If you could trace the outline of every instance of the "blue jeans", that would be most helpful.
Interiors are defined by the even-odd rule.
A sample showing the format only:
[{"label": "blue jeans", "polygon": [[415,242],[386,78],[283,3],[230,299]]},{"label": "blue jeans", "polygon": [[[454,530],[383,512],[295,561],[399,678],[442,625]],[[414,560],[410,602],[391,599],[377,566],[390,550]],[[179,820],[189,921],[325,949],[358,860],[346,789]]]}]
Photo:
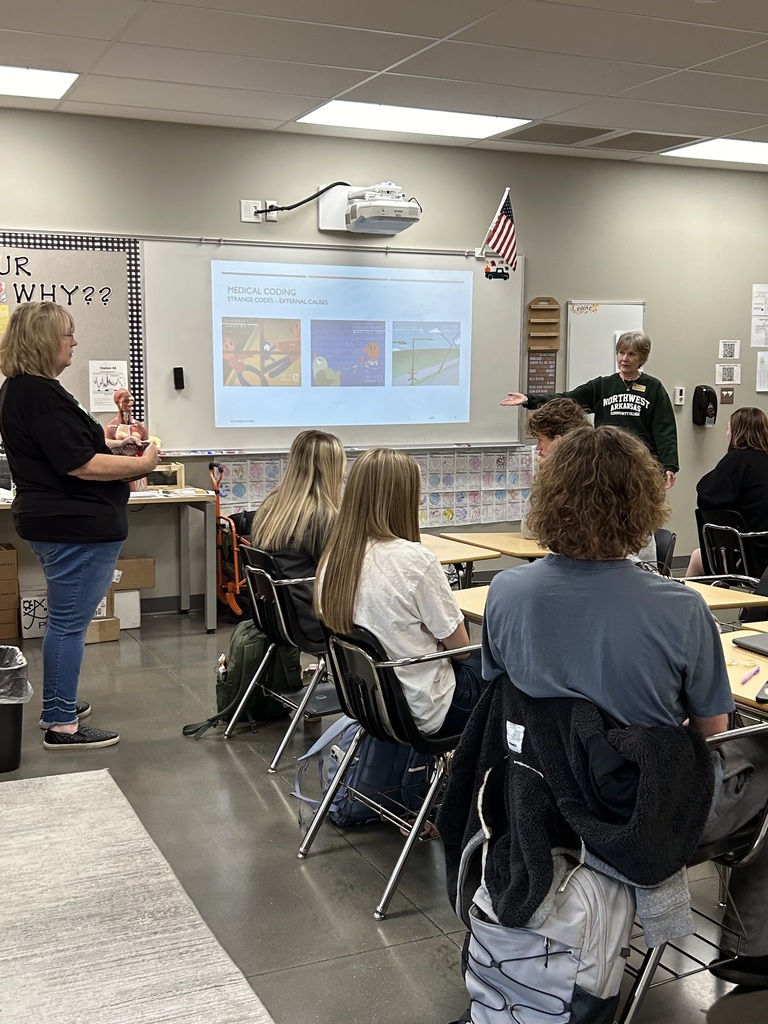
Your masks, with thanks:
[{"label": "blue jeans", "polygon": [[474,707],[488,683],[482,676],[482,659],[480,651],[474,651],[463,662],[453,662],[453,667],[456,683],[452,701],[442,725],[436,736],[460,734],[466,724]]},{"label": "blue jeans", "polygon": [[109,589],[122,542],[79,544],[36,541],[27,541],[42,567],[47,582],[48,622],[43,642],[43,696],[41,721],[47,725],[75,723],[76,719],[75,706],[86,630],[99,603]]}]

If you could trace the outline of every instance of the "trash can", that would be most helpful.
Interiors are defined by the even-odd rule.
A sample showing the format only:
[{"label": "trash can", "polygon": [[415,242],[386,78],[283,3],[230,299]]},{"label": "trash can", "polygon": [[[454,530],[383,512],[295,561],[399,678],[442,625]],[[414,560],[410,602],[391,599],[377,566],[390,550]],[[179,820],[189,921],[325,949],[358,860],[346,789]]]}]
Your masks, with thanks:
[{"label": "trash can", "polygon": [[27,661],[20,649],[13,646],[0,646],[0,773],[14,771],[19,767],[21,758],[22,720],[24,704],[30,700],[33,691],[28,679],[28,668]]}]

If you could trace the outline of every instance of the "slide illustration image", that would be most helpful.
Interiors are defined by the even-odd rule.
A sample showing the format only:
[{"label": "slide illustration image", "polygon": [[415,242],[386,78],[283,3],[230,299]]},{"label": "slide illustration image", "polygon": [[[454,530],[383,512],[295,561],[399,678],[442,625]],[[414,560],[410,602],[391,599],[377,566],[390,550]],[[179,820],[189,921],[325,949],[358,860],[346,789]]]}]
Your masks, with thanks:
[{"label": "slide illustration image", "polygon": [[261,387],[266,386],[301,387],[301,322],[297,319],[223,317],[221,321],[223,381],[225,387]]},{"label": "slide illustration image", "polygon": [[385,383],[383,355],[385,342],[385,325],[384,321],[344,320],[311,320],[312,387],[383,387]]},{"label": "slide illustration image", "polygon": [[392,331],[392,386],[455,386],[460,384],[460,345],[461,323],[448,321],[394,321]]}]

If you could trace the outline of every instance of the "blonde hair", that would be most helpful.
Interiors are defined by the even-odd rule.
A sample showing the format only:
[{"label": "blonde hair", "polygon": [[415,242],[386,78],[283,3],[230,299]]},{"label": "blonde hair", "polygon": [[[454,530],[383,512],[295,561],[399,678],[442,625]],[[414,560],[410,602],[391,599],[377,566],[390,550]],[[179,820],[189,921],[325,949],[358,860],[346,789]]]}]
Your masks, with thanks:
[{"label": "blonde hair", "polygon": [[252,528],[252,543],[262,549],[275,552],[283,550],[304,551],[318,559],[324,548],[339,507],[343,480],[346,467],[346,457],[341,441],[334,435],[311,429],[299,433],[291,446],[285,477],[279,486],[265,500],[257,511]]},{"label": "blonde hair", "polygon": [[28,302],[17,307],[12,314],[6,331],[0,343],[0,371],[7,377],[14,377],[24,374],[53,378],[57,376],[56,368],[63,336],[74,333],[74,321],[68,312],[60,305],[50,302]]},{"label": "blonde hair", "polygon": [[734,411],[730,418],[731,437],[728,451],[735,449],[745,449],[768,452],[768,418],[762,410],[755,407],[744,407]]},{"label": "blonde hair", "polygon": [[635,351],[640,357],[640,366],[642,366],[647,362],[651,349],[651,341],[648,335],[644,331],[636,330],[621,333],[616,343],[615,350],[617,355],[622,352],[629,350]]},{"label": "blonde hair", "polygon": [[661,467],[644,445],[625,430],[610,426],[596,428],[580,427],[561,439],[538,470],[531,492],[528,526],[539,543],[556,553],[577,559],[597,560],[620,559],[641,548],[656,529],[663,525],[670,513],[666,500],[665,480]]},{"label": "blonde hair", "polygon": [[318,570],[318,575],[322,574],[321,603],[315,589],[316,611],[332,631],[347,633],[353,628],[355,602],[367,546],[370,541],[385,541],[399,538],[419,542],[418,508],[421,490],[421,478],[418,464],[404,452],[390,449],[371,449],[357,459],[350,474],[339,514]]}]

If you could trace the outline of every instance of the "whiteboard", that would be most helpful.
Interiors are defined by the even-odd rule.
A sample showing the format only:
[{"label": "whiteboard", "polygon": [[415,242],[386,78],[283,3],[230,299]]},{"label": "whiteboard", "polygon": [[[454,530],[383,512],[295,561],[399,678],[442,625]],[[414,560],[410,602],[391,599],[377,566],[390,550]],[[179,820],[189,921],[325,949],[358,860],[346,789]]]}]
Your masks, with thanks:
[{"label": "whiteboard", "polygon": [[616,301],[568,300],[567,305],[567,390],[571,390],[577,386],[598,376],[607,376],[616,373],[615,346],[618,335],[628,330],[643,330],[645,307],[644,301]]},{"label": "whiteboard", "polygon": [[[436,446],[458,444],[504,444],[518,440],[518,417],[499,404],[506,393],[518,387],[523,308],[522,266],[506,280],[485,278],[485,261],[474,259],[474,253],[395,251],[381,248],[252,246],[202,241],[156,241],[143,244],[144,302],[147,378],[147,420],[151,432],[160,438],[164,449],[184,452],[277,451],[288,449],[302,423],[262,426],[216,426],[215,414],[214,323],[212,293],[212,264],[217,261],[268,262],[285,265],[310,263],[335,266],[470,272],[472,289],[472,339],[468,417],[465,421],[393,423],[358,422],[353,424],[311,423],[337,434],[346,446]],[[185,389],[174,389],[173,367],[184,368]],[[413,388],[414,401],[418,402],[418,388]]]}]

